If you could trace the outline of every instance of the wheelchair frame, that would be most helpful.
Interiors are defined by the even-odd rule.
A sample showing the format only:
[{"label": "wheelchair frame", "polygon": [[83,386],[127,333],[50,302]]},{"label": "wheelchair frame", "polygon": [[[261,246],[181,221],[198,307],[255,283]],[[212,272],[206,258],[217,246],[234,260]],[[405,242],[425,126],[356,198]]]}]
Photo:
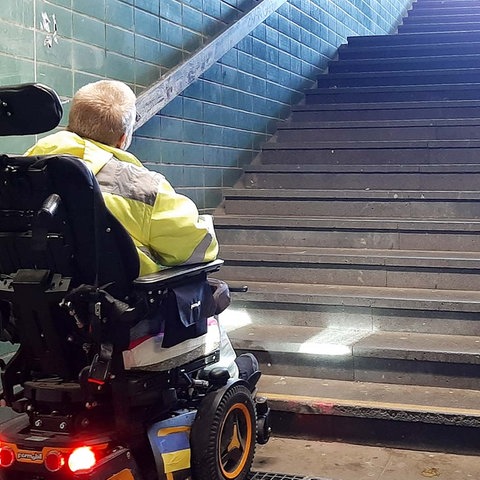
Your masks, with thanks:
[{"label": "wheelchair frame", "polygon": [[[0,180],[4,183],[0,195],[0,231],[8,231],[3,236],[5,254],[0,255],[0,308],[4,325],[21,346],[2,370],[3,398],[12,409],[11,418],[2,425],[0,436],[0,479],[168,480],[193,478],[197,480],[242,480],[247,477],[253,458],[256,442],[265,443],[269,438],[268,407],[265,399],[256,399],[256,384],[260,376],[259,370],[245,379],[231,378],[227,368],[214,367],[220,356],[219,348],[183,365],[161,371],[125,371],[120,353],[128,347],[128,332],[133,323],[163,302],[176,285],[205,285],[207,275],[218,270],[223,262],[219,260],[206,264],[175,268],[135,279],[138,260],[111,261],[135,253],[131,239],[104,206],[94,177],[80,160],[67,157],[29,158],[1,156],[0,161]],[[61,105],[55,92],[40,84],[1,89],[0,134],[43,132],[41,124],[51,127],[53,117],[61,117]],[[87,226],[78,226],[75,199],[63,183],[77,176],[81,177],[92,218]],[[25,130],[20,124],[26,101],[39,104],[42,115]],[[20,185],[32,198],[10,198]],[[198,336],[199,332],[188,325],[186,338]],[[20,123],[14,129],[8,119],[12,117]],[[72,300],[73,289],[79,289],[80,294]]]}]

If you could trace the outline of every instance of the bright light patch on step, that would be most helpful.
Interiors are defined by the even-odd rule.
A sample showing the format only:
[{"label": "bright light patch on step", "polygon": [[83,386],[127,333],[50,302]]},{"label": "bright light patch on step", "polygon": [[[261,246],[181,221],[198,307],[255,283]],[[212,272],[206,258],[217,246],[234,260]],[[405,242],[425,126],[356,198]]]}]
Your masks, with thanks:
[{"label": "bright light patch on step", "polygon": [[330,327],[327,327],[317,334],[306,340],[299,348],[298,352],[301,353],[314,355],[337,356],[352,356],[352,347],[354,343],[372,334],[372,331],[354,330],[347,330]]},{"label": "bright light patch on step", "polygon": [[219,317],[222,328],[229,332],[246,326],[252,324],[252,320],[248,312],[244,309],[236,309],[231,307],[221,313],[220,317]]},{"label": "bright light patch on step", "polygon": [[352,350],[350,346],[345,345],[327,344],[322,344],[306,342],[299,348],[299,353],[332,356],[346,356],[351,355]]}]

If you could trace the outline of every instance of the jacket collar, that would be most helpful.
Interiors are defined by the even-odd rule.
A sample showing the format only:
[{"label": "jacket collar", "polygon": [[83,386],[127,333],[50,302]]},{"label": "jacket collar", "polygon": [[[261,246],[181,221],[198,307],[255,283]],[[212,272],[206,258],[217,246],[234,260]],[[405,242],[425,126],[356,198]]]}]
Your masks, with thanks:
[{"label": "jacket collar", "polygon": [[60,154],[73,155],[85,161],[95,175],[102,169],[107,162],[114,158],[120,161],[131,163],[138,166],[142,166],[141,162],[131,153],[88,139],[83,138],[72,132],[63,130],[39,140],[39,142],[26,153],[30,155],[41,154],[55,155]]}]

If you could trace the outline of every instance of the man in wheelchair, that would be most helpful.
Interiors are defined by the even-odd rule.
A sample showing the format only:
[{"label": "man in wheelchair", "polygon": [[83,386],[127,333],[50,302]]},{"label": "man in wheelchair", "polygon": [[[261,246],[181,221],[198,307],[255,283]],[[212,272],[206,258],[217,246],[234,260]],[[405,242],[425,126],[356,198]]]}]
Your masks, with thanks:
[{"label": "man in wheelchair", "polygon": [[[221,267],[211,220],[199,215],[194,204],[176,193],[161,175],[147,171],[134,156],[124,151],[130,141],[135,115],[135,95],[122,83],[105,81],[82,88],[73,100],[68,129],[40,140],[28,153],[29,157],[0,156],[0,308],[4,340],[18,343],[19,348],[2,370],[3,399],[12,409],[11,418],[0,426],[0,479],[158,480],[163,479],[235,480],[247,478],[256,444],[269,440],[267,401],[256,397],[256,384],[260,375],[255,358],[248,354],[236,358],[226,334],[219,329],[218,316],[230,300],[227,286],[206,276]],[[0,135],[36,134],[56,127],[63,113],[56,93],[38,84],[0,89]],[[111,137],[99,136],[101,120],[117,118],[103,133]],[[78,130],[86,124],[90,130]],[[88,124],[86,118],[97,118]]]},{"label": "man in wheelchair", "polygon": [[107,207],[120,222],[131,236],[140,258],[140,275],[156,272],[162,267],[213,261],[218,253],[218,246],[213,229],[212,218],[207,215],[199,215],[195,204],[185,196],[177,194],[165,178],[159,173],[147,170],[135,156],[125,150],[130,145],[136,116],[135,95],[127,85],[119,81],[103,80],[83,86],[73,97],[66,129],[43,138],[26,153],[30,155],[72,155],[83,160],[96,177]]}]

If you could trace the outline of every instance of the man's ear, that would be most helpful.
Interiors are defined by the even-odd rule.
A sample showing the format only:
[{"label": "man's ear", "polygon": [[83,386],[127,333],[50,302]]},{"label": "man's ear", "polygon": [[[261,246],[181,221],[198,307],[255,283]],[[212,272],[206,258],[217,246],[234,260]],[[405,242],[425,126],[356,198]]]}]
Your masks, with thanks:
[{"label": "man's ear", "polygon": [[119,139],[116,144],[115,147],[120,148],[118,149],[123,149],[125,145],[127,139],[127,135],[125,132]]}]

